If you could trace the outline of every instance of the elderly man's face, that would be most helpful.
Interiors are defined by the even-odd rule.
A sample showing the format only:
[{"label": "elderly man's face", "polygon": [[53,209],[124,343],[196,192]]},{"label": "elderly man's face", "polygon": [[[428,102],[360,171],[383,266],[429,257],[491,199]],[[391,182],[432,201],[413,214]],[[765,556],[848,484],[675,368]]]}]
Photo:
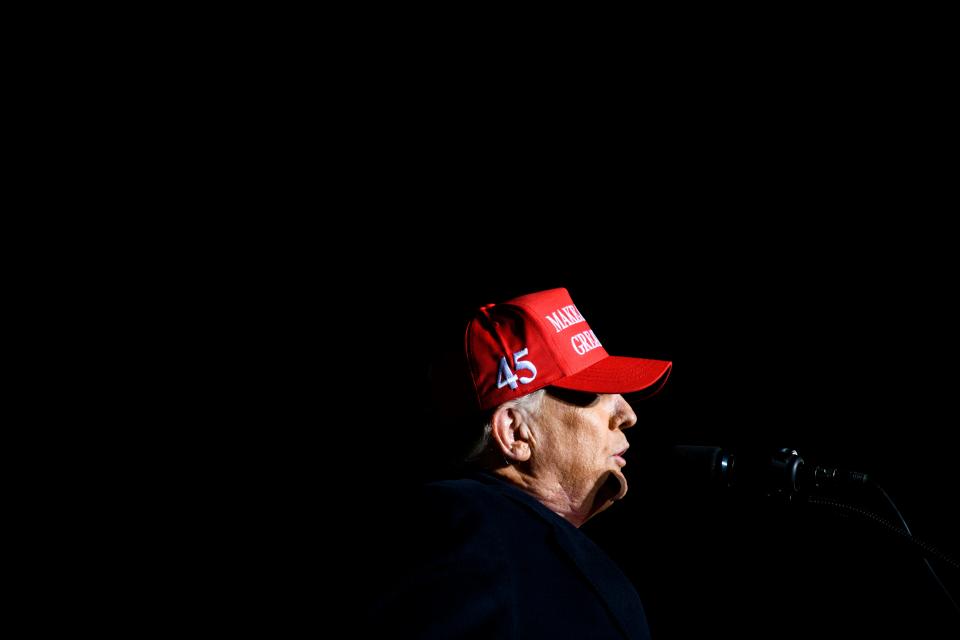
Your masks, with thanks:
[{"label": "elderly man's face", "polygon": [[589,394],[552,389],[544,396],[541,415],[534,430],[535,452],[531,460],[534,475],[551,476],[570,494],[582,496],[594,491],[613,473],[620,481],[625,492],[626,483],[620,470],[626,463],[622,456],[629,445],[624,430],[636,424],[636,414],[620,394]]}]

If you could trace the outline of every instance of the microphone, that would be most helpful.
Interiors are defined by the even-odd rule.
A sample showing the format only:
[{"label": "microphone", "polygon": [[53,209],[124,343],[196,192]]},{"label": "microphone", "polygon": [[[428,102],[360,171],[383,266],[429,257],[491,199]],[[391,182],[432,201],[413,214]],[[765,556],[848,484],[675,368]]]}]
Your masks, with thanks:
[{"label": "microphone", "polygon": [[840,491],[867,485],[872,481],[866,473],[806,463],[795,449],[783,448],[765,452],[747,451],[739,453],[721,447],[711,446],[677,445],[672,448],[671,457],[674,469],[686,484],[724,488],[760,489],[769,495],[789,496],[822,492]]}]

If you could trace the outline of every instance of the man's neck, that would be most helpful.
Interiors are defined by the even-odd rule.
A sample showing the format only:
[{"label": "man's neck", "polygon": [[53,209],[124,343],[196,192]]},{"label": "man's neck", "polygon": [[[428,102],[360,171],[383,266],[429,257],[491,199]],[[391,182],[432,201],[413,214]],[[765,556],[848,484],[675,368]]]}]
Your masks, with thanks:
[{"label": "man's neck", "polygon": [[536,499],[549,509],[562,517],[573,525],[578,528],[595,513],[594,504],[597,492],[597,488],[579,494],[562,485],[559,479],[547,478],[539,478],[524,472],[513,465],[493,469],[491,473],[515,486]]}]

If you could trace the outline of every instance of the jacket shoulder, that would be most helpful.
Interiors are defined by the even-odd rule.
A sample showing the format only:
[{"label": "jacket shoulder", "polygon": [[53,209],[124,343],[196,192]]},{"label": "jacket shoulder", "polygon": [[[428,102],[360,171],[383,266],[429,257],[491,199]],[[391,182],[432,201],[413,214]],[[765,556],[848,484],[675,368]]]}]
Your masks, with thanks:
[{"label": "jacket shoulder", "polygon": [[415,637],[514,637],[516,588],[500,514],[510,501],[482,483],[470,480],[441,481],[423,486],[413,498],[404,519],[393,523],[389,557],[392,566],[379,566],[388,570],[379,587],[380,594],[375,600],[370,622],[375,622],[376,631]]},{"label": "jacket shoulder", "polygon": [[457,529],[471,529],[475,535],[490,533],[490,529],[501,530],[506,522],[517,518],[519,509],[513,502],[494,487],[472,479],[457,479],[437,482],[422,486],[417,499],[421,517],[424,521],[439,525],[444,524]]}]

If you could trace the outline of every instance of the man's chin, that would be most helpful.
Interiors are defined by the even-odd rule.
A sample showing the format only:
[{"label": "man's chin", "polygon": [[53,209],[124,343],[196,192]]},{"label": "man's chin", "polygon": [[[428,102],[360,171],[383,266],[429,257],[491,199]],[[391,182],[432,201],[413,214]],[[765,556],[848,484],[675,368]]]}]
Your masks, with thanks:
[{"label": "man's chin", "polygon": [[607,473],[601,481],[601,484],[596,493],[590,514],[585,521],[610,507],[615,502],[623,498],[626,493],[628,488],[627,481],[623,474],[618,469]]}]

